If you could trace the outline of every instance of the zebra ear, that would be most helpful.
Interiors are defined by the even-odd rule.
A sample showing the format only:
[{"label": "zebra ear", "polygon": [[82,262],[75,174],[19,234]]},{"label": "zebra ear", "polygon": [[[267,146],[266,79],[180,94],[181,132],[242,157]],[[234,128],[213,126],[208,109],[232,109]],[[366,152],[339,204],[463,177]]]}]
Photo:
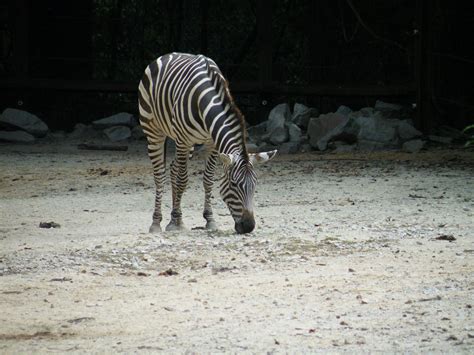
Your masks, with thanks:
[{"label": "zebra ear", "polygon": [[249,158],[252,164],[259,163],[263,163],[268,161],[275,157],[277,153],[277,150],[272,150],[274,151],[255,153],[249,154]]},{"label": "zebra ear", "polygon": [[235,158],[233,154],[220,153],[219,156],[221,160],[225,166],[230,166],[235,160]]}]

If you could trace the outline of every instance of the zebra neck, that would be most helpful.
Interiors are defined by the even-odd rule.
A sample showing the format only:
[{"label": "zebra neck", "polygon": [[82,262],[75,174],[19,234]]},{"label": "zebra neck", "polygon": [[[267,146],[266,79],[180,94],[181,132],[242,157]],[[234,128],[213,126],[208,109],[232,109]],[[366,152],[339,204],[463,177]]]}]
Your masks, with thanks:
[{"label": "zebra neck", "polygon": [[214,118],[210,126],[210,132],[216,148],[220,153],[231,154],[242,154],[246,156],[247,154],[245,143],[244,128],[241,119],[233,113],[227,114],[221,114]]}]

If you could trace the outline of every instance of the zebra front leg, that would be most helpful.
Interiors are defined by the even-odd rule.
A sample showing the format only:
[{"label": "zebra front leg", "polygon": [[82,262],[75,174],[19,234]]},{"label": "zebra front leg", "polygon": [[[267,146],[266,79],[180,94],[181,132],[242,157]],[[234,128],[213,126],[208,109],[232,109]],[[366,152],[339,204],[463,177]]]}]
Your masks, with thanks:
[{"label": "zebra front leg", "polygon": [[164,145],[166,137],[164,136],[153,137],[153,142],[149,142],[148,147],[148,154],[151,160],[153,168],[154,179],[156,191],[155,198],[155,206],[153,216],[153,220],[149,230],[150,233],[158,233],[162,231],[161,228],[162,215],[161,208],[161,201],[163,193],[163,188],[165,176],[166,161],[165,150],[165,145]]},{"label": "zebra front leg", "polygon": [[185,227],[182,221],[181,200],[183,194],[188,184],[188,178],[187,165],[189,154],[189,147],[182,146],[177,143],[176,150],[176,156],[171,165],[170,170],[172,190],[172,200],[173,206],[171,214],[171,219],[166,228],[166,231],[184,230]]},{"label": "zebra front leg", "polygon": [[205,170],[203,176],[203,183],[205,195],[204,207],[203,216],[206,220],[206,229],[211,230],[217,230],[217,225],[213,216],[212,205],[212,189],[214,181],[214,173],[218,157],[218,153],[216,150],[212,150],[209,154],[206,160]]}]

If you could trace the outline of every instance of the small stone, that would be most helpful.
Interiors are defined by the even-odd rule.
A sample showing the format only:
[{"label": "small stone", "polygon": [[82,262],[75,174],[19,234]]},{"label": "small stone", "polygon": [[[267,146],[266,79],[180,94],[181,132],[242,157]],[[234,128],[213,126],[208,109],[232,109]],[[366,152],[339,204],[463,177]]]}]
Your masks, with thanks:
[{"label": "small stone", "polygon": [[402,149],[405,152],[414,153],[418,153],[424,146],[425,145],[425,141],[418,139],[414,140],[408,141],[403,144]]}]

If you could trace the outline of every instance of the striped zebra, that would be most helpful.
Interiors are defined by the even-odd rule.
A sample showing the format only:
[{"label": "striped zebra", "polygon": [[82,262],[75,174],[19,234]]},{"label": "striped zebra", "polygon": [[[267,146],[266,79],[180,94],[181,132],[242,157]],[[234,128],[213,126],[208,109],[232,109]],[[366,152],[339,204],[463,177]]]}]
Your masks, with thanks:
[{"label": "striped zebra", "polygon": [[245,143],[245,119],[232,98],[227,81],[214,61],[204,56],[179,53],[171,53],[160,57],[146,68],[139,85],[139,104],[140,122],[148,142],[148,153],[152,163],[156,188],[155,206],[150,233],[160,232],[162,219],[161,206],[166,161],[165,142],[167,136],[176,142],[176,156],[170,166],[170,171],[172,190],[172,205],[171,220],[166,227],[166,231],[183,229],[181,206],[181,199],[188,182],[187,166],[189,155],[195,144],[203,144],[207,153],[203,182],[205,195],[203,216],[206,221],[206,229],[217,229],[211,206],[214,171],[219,160],[223,163],[224,169],[220,191],[222,197],[227,205],[234,220],[236,233],[250,233],[254,228],[253,200],[257,179],[253,167],[255,163],[267,161],[276,155],[276,150],[264,153],[248,154]]}]

